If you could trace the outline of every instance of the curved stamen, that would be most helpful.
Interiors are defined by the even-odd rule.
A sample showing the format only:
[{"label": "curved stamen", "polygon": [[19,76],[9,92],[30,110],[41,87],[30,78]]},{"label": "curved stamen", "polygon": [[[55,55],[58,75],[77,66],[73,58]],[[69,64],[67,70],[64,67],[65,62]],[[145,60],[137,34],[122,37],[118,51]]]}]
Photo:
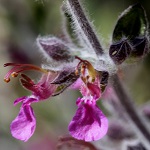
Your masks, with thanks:
[{"label": "curved stamen", "polygon": [[18,67],[13,67],[12,69],[8,71],[6,75],[4,77],[4,81],[8,83],[10,80],[11,73],[12,74],[16,73],[16,71]]},{"label": "curved stamen", "polygon": [[4,67],[11,66],[20,66],[22,64],[12,63],[6,63],[5,62]]},{"label": "curved stamen", "polygon": [[4,67],[11,66],[13,66],[13,68],[7,72],[7,73],[4,77],[4,81],[7,82],[11,81],[10,80],[10,76],[15,77],[17,77],[19,73],[25,71],[30,70],[34,70],[42,72],[47,73],[47,70],[41,68],[37,66],[30,64],[21,64],[11,63],[8,63],[4,64]]}]

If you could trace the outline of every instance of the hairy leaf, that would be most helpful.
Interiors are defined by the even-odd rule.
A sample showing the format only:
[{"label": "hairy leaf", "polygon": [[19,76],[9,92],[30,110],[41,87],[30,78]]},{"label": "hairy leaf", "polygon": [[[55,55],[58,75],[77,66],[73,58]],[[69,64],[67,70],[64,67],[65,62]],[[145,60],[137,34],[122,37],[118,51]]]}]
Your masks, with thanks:
[{"label": "hairy leaf", "polygon": [[69,69],[71,70],[65,70],[59,73],[59,74],[51,84],[69,84],[75,82],[79,76],[80,75],[76,75],[75,72],[75,70],[73,69]]},{"label": "hairy leaf", "polygon": [[132,6],[131,6],[124,11],[119,18],[116,25],[114,30],[113,33],[113,41],[117,41],[123,39],[121,38],[125,37],[132,40],[133,39],[138,36],[142,36],[146,35],[147,29],[148,29],[148,25],[145,11],[143,7],[142,7],[139,3]]},{"label": "hairy leaf", "polygon": [[134,38],[134,40],[132,41],[133,47],[133,51],[132,49],[131,56],[134,57],[139,57],[143,56],[148,53],[148,39],[145,37],[138,37]]},{"label": "hairy leaf", "polygon": [[126,9],[119,18],[113,32],[112,43],[111,47],[110,45],[109,54],[110,56],[116,64],[120,64],[126,60],[127,59],[126,63],[127,62],[130,63],[134,62],[138,60],[147,54],[149,50],[149,45],[148,40],[149,42],[148,35],[148,22],[147,20],[145,11],[143,7],[138,3],[138,4],[133,5]]},{"label": "hairy leaf", "polygon": [[55,37],[42,37],[44,38],[39,37],[37,40],[37,43],[40,48],[44,53],[44,54],[48,59],[50,58],[55,61],[58,62],[70,62],[74,60],[74,56],[72,56],[70,52],[70,48],[61,40]]},{"label": "hairy leaf", "polygon": [[58,85],[57,89],[53,95],[54,96],[56,96],[62,93],[65,89],[73,84],[79,77],[80,76],[75,74],[75,70],[73,69],[69,69],[71,70],[65,70],[59,73],[59,74],[55,79],[52,83],[51,81],[51,84],[59,84],[59,87]]},{"label": "hairy leaf", "polygon": [[132,47],[127,40],[128,39],[124,39],[118,42],[113,43],[110,47],[109,52],[110,57],[111,57],[116,64],[121,64],[130,54],[132,50]]}]

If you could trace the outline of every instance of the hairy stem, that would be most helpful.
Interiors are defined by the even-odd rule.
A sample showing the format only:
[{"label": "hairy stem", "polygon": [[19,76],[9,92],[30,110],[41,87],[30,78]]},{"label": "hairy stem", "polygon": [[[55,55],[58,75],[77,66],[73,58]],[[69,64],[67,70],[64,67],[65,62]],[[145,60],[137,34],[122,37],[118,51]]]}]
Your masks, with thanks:
[{"label": "hairy stem", "polygon": [[[146,139],[148,140],[146,141],[150,143],[150,134],[148,130],[145,126],[141,119],[140,118],[134,106],[133,102],[127,93],[120,80],[118,76],[116,75],[115,74],[112,78],[112,80],[113,84],[112,84],[115,91],[120,101],[126,112],[134,124],[142,134],[145,138]],[[142,140],[141,138],[140,140]]]},{"label": "hairy stem", "polygon": [[87,18],[85,15],[83,10],[78,0],[68,0],[69,4],[70,4],[71,8],[75,15],[77,19],[80,26],[84,33],[87,37],[89,41],[94,49],[97,55],[101,55],[103,54],[103,50],[101,45],[98,39]]}]

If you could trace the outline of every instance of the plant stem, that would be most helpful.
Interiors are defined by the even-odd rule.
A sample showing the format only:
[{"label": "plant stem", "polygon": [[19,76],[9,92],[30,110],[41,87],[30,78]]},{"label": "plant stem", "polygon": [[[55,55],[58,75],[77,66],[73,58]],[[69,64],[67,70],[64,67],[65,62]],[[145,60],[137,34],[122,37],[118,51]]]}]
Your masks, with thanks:
[{"label": "plant stem", "polygon": [[[134,124],[145,138],[150,144],[150,133],[140,118],[136,110],[132,100],[131,99],[124,88],[122,83],[117,75],[113,75],[111,79],[112,79],[113,84],[112,85],[119,99],[127,114],[130,118]],[[142,140],[141,138],[140,140]]]},{"label": "plant stem", "polygon": [[75,15],[77,20],[79,21],[77,22],[81,25],[80,26],[84,33],[87,37],[90,43],[94,49],[97,55],[101,55],[103,54],[103,50],[101,45],[98,39],[87,18],[85,15],[85,14],[83,10],[83,9],[78,0],[68,0],[69,4],[70,4],[71,8]]}]

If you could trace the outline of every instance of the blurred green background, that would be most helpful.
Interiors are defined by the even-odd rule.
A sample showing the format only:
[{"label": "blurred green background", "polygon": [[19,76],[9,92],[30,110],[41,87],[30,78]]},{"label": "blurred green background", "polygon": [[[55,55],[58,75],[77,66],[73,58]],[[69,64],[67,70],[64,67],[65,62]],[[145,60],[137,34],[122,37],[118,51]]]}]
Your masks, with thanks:
[{"label": "blurred green background", "polygon": [[[13,106],[13,101],[18,97],[28,94],[19,84],[18,78],[14,79],[9,83],[7,84],[3,82],[3,77],[10,68],[3,68],[3,64],[8,62],[31,63],[39,65],[45,61],[42,58],[38,53],[35,41],[39,35],[54,35],[59,37],[63,37],[62,26],[62,20],[60,10],[62,0],[0,0],[0,64],[1,62],[0,71],[1,71],[0,76],[0,92],[1,96],[0,103],[0,150],[28,150],[33,149],[40,150],[42,146],[42,150],[54,150],[57,142],[58,136],[68,134],[68,129],[67,131],[68,124],[75,112],[76,108],[75,101],[79,94],[78,92],[69,91],[72,93],[67,95],[67,91],[55,98],[39,103],[33,105],[33,106],[37,120],[37,127],[35,133],[30,140],[26,143],[17,140],[11,137],[9,126],[12,120],[15,118],[19,111],[19,106]],[[91,19],[94,23],[99,34],[102,39],[104,45],[108,47],[111,40],[111,35],[117,19],[124,9],[125,9],[130,5],[140,2],[146,10],[148,19],[150,21],[149,1],[144,0],[140,1],[132,0],[84,0],[84,5]],[[137,64],[123,67],[124,76],[123,77],[133,97],[136,101],[136,104],[142,104],[150,99],[149,84],[150,86],[150,55],[143,61]],[[30,76],[36,77],[35,73]]]}]

